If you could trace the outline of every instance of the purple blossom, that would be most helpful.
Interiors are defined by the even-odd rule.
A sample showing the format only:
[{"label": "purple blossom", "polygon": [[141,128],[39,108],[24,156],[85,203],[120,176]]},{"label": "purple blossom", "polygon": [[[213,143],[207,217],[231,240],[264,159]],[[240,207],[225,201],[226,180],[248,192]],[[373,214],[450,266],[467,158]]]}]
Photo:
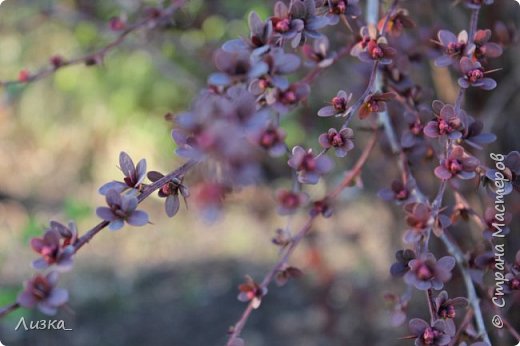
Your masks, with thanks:
[{"label": "purple blossom", "polygon": [[272,239],[272,243],[283,248],[290,244],[292,240],[290,231],[286,229],[280,229],[280,228],[276,230],[276,235]]},{"label": "purple blossom", "polygon": [[464,57],[460,60],[460,68],[464,76],[458,79],[458,83],[461,88],[478,87],[484,90],[493,90],[497,85],[496,81],[490,78],[485,77],[485,74],[489,72],[485,72],[481,64],[477,61],[472,61],[470,58]]},{"label": "purple blossom", "polygon": [[51,265],[56,265],[58,270],[64,271],[71,270],[73,263],[73,259],[72,258],[75,252],[74,244],[77,239],[77,232],[75,224],[71,221],[69,228],[55,221],[51,221],[49,230],[48,228],[42,238],[32,238],[30,242],[32,249],[43,257],[33,261],[33,267],[40,270],[48,268]]},{"label": "purple blossom", "polygon": [[138,205],[138,201],[136,197],[128,194],[122,195],[114,190],[109,190],[106,194],[106,201],[109,207],[97,207],[96,212],[97,216],[102,219],[109,222],[109,228],[114,231],[123,227],[125,221],[129,224],[135,226],[143,226],[148,223],[148,216],[144,211],[136,210]]},{"label": "purple blossom", "polygon": [[[317,64],[318,68],[324,68],[330,66],[334,62],[335,54],[329,54],[329,39],[325,36],[321,36],[320,38],[313,41],[312,45],[306,44],[302,47],[302,51],[305,57],[313,63]],[[307,65],[312,65],[311,63]]]},{"label": "purple blossom", "polygon": [[435,59],[435,65],[439,67],[443,67],[451,65],[454,61],[459,61],[462,57],[473,53],[475,49],[475,45],[468,45],[469,38],[467,31],[463,30],[456,37],[454,33],[447,30],[440,30],[437,35],[438,39],[438,43],[443,49],[444,54],[439,57]]},{"label": "purple blossom", "polygon": [[396,50],[388,45],[388,42],[384,36],[379,36],[375,26],[370,26],[366,27],[362,27],[360,31],[361,39],[351,48],[350,54],[365,62],[371,63],[378,60],[380,64],[387,65],[392,63],[392,58],[397,54]]},{"label": "purple blossom", "polygon": [[414,251],[409,249],[404,249],[406,250],[401,250],[397,251],[395,255],[396,261],[397,262],[393,263],[390,269],[390,272],[393,277],[401,277],[405,275],[410,269],[408,263],[412,260],[416,258],[416,255]]},{"label": "purple blossom", "polygon": [[431,111],[427,110],[425,106],[421,110],[415,113],[410,112],[406,112],[404,116],[405,120],[407,124],[407,129],[404,130],[401,136],[401,146],[406,149],[410,149],[421,145],[424,141],[423,133],[424,129],[424,124],[421,118],[422,115],[429,116],[431,115]]},{"label": "purple blossom", "polygon": [[415,27],[415,22],[410,18],[408,10],[401,8],[394,10],[387,21],[385,15],[380,19],[378,23],[378,29],[380,32],[383,31],[383,26],[386,21],[386,27],[384,30],[392,36],[396,37],[400,36],[404,29],[411,28]]},{"label": "purple blossom", "polygon": [[[513,151],[506,155],[503,161],[506,170],[499,172],[495,169],[487,169],[485,174],[486,178],[493,182],[497,179],[497,175],[503,174],[506,179],[505,180],[501,180],[503,184],[503,194],[510,194],[514,190],[520,193],[520,152],[516,151]],[[495,189],[498,186],[494,186]]]},{"label": "purple blossom", "polygon": [[292,73],[299,68],[301,61],[297,55],[285,53],[282,48],[276,47],[270,49],[267,53],[254,59],[260,60],[268,66],[266,73],[251,81],[248,90],[254,95],[260,95],[265,92],[270,88],[287,89],[290,83],[284,75]]},{"label": "purple blossom", "polygon": [[[303,30],[301,33],[301,38],[299,42],[300,45],[304,43],[309,39],[317,39],[321,37],[321,34],[317,31],[329,24],[328,19],[323,16],[317,15],[316,10],[316,5],[315,0],[291,0],[290,11],[292,18],[299,19],[304,23]],[[292,42],[293,47],[297,47],[298,34]]]},{"label": "purple blossom", "polygon": [[339,90],[336,96],[331,99],[329,106],[322,107],[318,112],[318,116],[323,117],[337,116],[341,116],[345,115],[348,109],[348,105],[352,98],[352,93],[348,94],[343,90]]},{"label": "purple blossom", "polygon": [[449,335],[455,335],[456,331],[456,327],[454,321],[455,316],[456,318],[456,309],[459,308],[468,306],[468,301],[466,298],[460,297],[449,299],[447,291],[442,291],[434,300],[435,311],[438,318],[444,320],[446,327],[445,331]]},{"label": "purple blossom", "polygon": [[312,216],[316,216],[321,215],[325,218],[328,218],[332,216],[333,213],[332,200],[326,197],[325,198],[313,202],[310,211],[310,215]]},{"label": "purple blossom", "polygon": [[315,3],[317,8],[321,14],[325,14],[328,21],[330,25],[336,25],[342,17],[346,20],[346,17],[355,18],[361,15],[361,10],[358,4],[360,0],[320,0]]},{"label": "purple blossom", "polygon": [[[275,3],[274,10],[274,16],[269,19],[272,24],[273,30],[278,37],[283,41],[288,40],[293,40],[291,44],[294,47],[298,46],[301,39],[301,33],[303,29],[304,25],[303,21],[300,19],[293,19],[289,9],[285,3],[279,1]],[[290,3],[293,5],[293,2]]]},{"label": "purple blossom", "polygon": [[122,151],[119,156],[119,162],[120,168],[124,175],[123,182],[115,181],[110,182],[105,184],[99,188],[99,194],[106,195],[109,190],[114,190],[120,193],[130,188],[130,193],[137,193],[140,189],[142,187],[142,183],[146,175],[146,160],[141,158],[136,167],[128,154]]},{"label": "purple blossom", "polygon": [[405,204],[404,209],[406,213],[406,222],[410,228],[405,232],[404,237],[404,242],[411,244],[418,242],[423,236],[425,231],[431,224],[431,208],[427,204],[415,202]]},{"label": "purple blossom", "polygon": [[294,106],[301,102],[307,98],[310,92],[310,86],[305,83],[294,83],[285,88],[274,88],[269,91],[265,96],[265,100],[268,105],[281,114],[284,114],[288,112],[291,106]]},{"label": "purple blossom", "polygon": [[[246,185],[254,183],[260,178],[261,167],[255,154],[258,150],[256,145],[251,140],[252,135],[265,127],[272,114],[270,107],[257,108],[257,102],[263,102],[249,92],[244,84],[230,87],[220,92],[216,90],[205,90],[197,99],[189,112],[179,114],[175,117],[176,127],[172,132],[172,136],[177,145],[176,153],[181,156],[211,164],[214,168],[217,164],[227,185]],[[296,90],[293,95],[296,100],[300,95]],[[293,91],[289,87],[286,92]]]},{"label": "purple blossom", "polygon": [[462,138],[465,143],[477,149],[482,150],[482,145],[486,144],[490,144],[496,140],[496,136],[492,133],[483,133],[483,125],[482,121],[475,119],[469,115],[466,115],[466,119],[467,125]]},{"label": "purple blossom", "polygon": [[321,146],[325,149],[334,148],[335,153],[337,157],[345,157],[349,151],[354,148],[354,143],[352,140],[354,137],[354,131],[350,128],[343,128],[338,132],[335,128],[330,128],[327,133],[324,133],[319,136],[319,142]]},{"label": "purple blossom", "polygon": [[68,292],[64,289],[55,287],[58,282],[59,278],[58,272],[53,271],[45,276],[39,274],[24,283],[24,290],[17,296],[17,303],[21,305],[22,307],[31,308],[37,307],[42,313],[49,315],[55,315],[59,307],[65,304],[68,300]]},{"label": "purple blossom", "polygon": [[268,152],[270,156],[275,157],[279,157],[285,154],[287,149],[285,142],[286,133],[283,129],[279,127],[275,127],[271,122],[267,127],[260,129],[251,135],[252,141]]},{"label": "purple blossom", "polygon": [[435,175],[442,180],[448,180],[456,177],[465,180],[475,177],[475,170],[480,164],[478,159],[466,153],[461,146],[454,146],[447,158],[441,160],[440,165],[435,168]]},{"label": "purple blossom", "polygon": [[214,58],[215,65],[220,72],[213,73],[209,76],[208,81],[209,84],[215,86],[228,86],[236,82],[250,81],[263,75],[268,72],[269,67],[266,63],[258,59],[251,57],[249,52],[244,50],[228,51],[221,49],[216,52]]},{"label": "purple blossom", "polygon": [[301,277],[304,273],[299,269],[298,268],[286,265],[285,267],[277,272],[275,277],[275,281],[278,286],[283,286],[287,283],[289,279],[293,279]]},{"label": "purple blossom", "polygon": [[316,184],[321,176],[329,172],[333,167],[333,161],[328,157],[324,155],[314,156],[311,149],[306,150],[299,146],[295,146],[292,151],[292,155],[288,162],[289,166],[296,170],[298,174],[298,182],[305,184]]},{"label": "purple blossom", "polygon": [[302,192],[296,192],[289,190],[285,189],[281,189],[276,192],[277,212],[281,215],[287,215],[292,214],[297,211],[297,209],[307,202],[309,198],[308,195]]},{"label": "purple blossom", "polygon": [[489,58],[497,58],[501,56],[503,52],[502,48],[499,44],[492,42],[488,42],[491,38],[492,34],[491,30],[487,29],[485,30],[479,30],[475,33],[474,37],[474,41],[476,48],[474,53],[476,58],[480,61],[485,61]]},{"label": "purple blossom", "polygon": [[376,92],[376,93],[368,95],[365,99],[359,110],[359,115],[360,119],[364,119],[372,113],[377,113],[386,111],[387,107],[386,102],[395,98],[396,94],[392,92],[380,93],[382,92]]},{"label": "purple blossom", "polygon": [[247,39],[241,38],[228,41],[222,45],[222,49],[229,52],[248,50],[252,50],[252,55],[260,55],[264,53],[269,49],[269,45],[271,42],[273,34],[273,28],[271,20],[262,21],[256,12],[252,11],[249,16],[248,21],[250,32],[250,37]]},{"label": "purple blossom", "polygon": [[518,272],[510,272],[505,275],[505,279],[507,280],[507,283],[504,288],[504,292],[508,293],[512,293],[512,291],[520,291],[520,273]]},{"label": "purple blossom", "polygon": [[434,322],[432,326],[422,319],[415,318],[409,321],[409,328],[412,334],[416,337],[414,346],[444,346],[449,344],[451,340],[452,335],[447,334],[445,322],[442,320],[438,320]]},{"label": "purple blossom", "polygon": [[446,256],[441,258],[437,261],[432,253],[426,253],[412,260],[408,263],[410,270],[405,274],[404,279],[407,284],[415,286],[418,290],[427,290],[432,288],[436,290],[442,289],[444,283],[450,279],[452,275],[451,273],[456,263],[454,258],[450,256]]},{"label": "purple blossom", "polygon": [[274,33],[274,37],[277,37],[280,44],[290,41],[293,48],[305,42],[307,38],[319,38],[320,34],[316,31],[328,24],[327,18],[320,16],[316,16],[316,5],[314,0],[291,0],[289,7],[279,0],[275,5],[274,10],[274,15],[270,19]]},{"label": "purple blossom", "polygon": [[424,134],[431,138],[437,138],[441,136],[446,136],[450,139],[460,139],[462,136],[462,132],[464,128],[465,114],[463,111],[456,112],[455,107],[449,104],[445,104],[438,100],[434,100],[432,107],[436,117],[435,119],[427,123],[424,129]]},{"label": "purple blossom", "polygon": [[395,201],[399,203],[403,203],[409,199],[411,192],[408,186],[404,185],[402,181],[398,180],[394,180],[392,183],[390,188],[385,188],[379,191],[378,196],[384,200],[389,201]]},{"label": "purple blossom", "polygon": [[[179,194],[183,197],[187,208],[187,199],[189,196],[189,191],[187,187],[182,183],[182,178],[173,178],[167,182],[159,189],[158,194],[160,198],[165,198],[165,211],[168,217],[172,217],[176,215],[180,207]],[[165,177],[162,173],[155,171],[149,171],[148,174],[148,179],[153,182],[157,181]]]},{"label": "purple blossom", "polygon": [[262,297],[266,295],[268,290],[264,287],[262,287],[253,280],[250,276],[246,276],[245,283],[239,285],[239,291],[238,300],[244,302],[248,302],[252,301],[252,305],[255,309],[260,306]]}]

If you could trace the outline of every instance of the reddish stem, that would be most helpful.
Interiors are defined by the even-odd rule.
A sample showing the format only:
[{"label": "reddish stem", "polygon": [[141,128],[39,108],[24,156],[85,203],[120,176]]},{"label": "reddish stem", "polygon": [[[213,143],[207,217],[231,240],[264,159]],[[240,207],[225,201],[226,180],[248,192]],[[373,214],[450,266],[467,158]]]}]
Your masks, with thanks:
[{"label": "reddish stem", "polygon": [[[263,288],[267,288],[270,284],[275,276],[283,267],[288,261],[291,255],[304,237],[308,234],[317,216],[313,214],[309,216],[303,227],[292,237],[291,241],[284,249],[278,260],[265,276],[260,285]],[[367,161],[370,153],[374,147],[378,137],[375,131],[370,142],[364,149],[353,168],[336,188],[334,191],[328,194],[329,198],[333,199],[361,173],[361,170]],[[233,344],[239,336],[253,310],[253,301],[250,301],[240,318],[233,326],[226,346],[232,346]]]},{"label": "reddish stem", "polygon": [[37,72],[30,75],[26,81],[16,80],[0,81],[0,86],[7,87],[11,85],[25,84],[43,79],[53,74],[60,69],[70,66],[85,64],[89,61],[97,61],[102,62],[104,58],[110,51],[123,43],[130,34],[141,29],[147,28],[151,25],[154,26],[161,21],[167,19],[172,16],[174,12],[184,4],[188,0],[177,0],[172,2],[169,6],[162,10],[160,15],[156,17],[150,16],[128,27],[114,40],[107,45],[94,52],[68,60],[64,59],[59,65],[42,67]]},{"label": "reddish stem", "polygon": [[[199,162],[192,159],[167,175],[151,184],[146,186],[137,198],[139,204],[155,191],[174,178],[181,178],[192,168]],[[74,246],[76,252],[91,240],[98,233],[109,225],[109,221],[102,221],[88,231],[78,239]],[[15,302],[8,305],[0,309],[0,318],[19,308],[19,304]]]}]

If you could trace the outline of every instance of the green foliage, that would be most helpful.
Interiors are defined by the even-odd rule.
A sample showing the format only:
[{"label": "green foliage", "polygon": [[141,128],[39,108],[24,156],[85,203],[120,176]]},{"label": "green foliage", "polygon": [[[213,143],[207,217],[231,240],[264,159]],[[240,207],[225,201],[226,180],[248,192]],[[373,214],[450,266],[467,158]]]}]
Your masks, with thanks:
[{"label": "green foliage", "polygon": [[26,224],[23,228],[21,234],[21,243],[26,244],[28,244],[31,238],[35,237],[42,236],[44,227],[42,225],[37,219],[34,215],[30,215],[28,220]]},{"label": "green foliage", "polygon": [[67,198],[64,202],[63,210],[67,218],[71,220],[79,221],[86,218],[90,216],[92,212],[92,208],[87,203],[77,200],[73,198]]}]

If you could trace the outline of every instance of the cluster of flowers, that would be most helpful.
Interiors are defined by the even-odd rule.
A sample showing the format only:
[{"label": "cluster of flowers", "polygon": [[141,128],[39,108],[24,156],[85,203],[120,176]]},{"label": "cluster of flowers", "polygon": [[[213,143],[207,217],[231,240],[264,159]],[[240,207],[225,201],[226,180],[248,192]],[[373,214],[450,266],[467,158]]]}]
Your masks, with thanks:
[{"label": "cluster of flowers", "polygon": [[[159,187],[158,196],[165,199],[165,212],[171,218],[178,212],[180,204],[179,195],[186,199],[189,195],[188,188],[182,183],[182,179],[174,177],[170,179],[165,179],[162,173],[155,171],[146,172],[146,162],[143,158],[136,166],[127,153],[121,151],[119,159],[120,168],[124,175],[123,181],[114,181],[107,183],[100,187],[99,192],[106,197],[107,207],[98,207],[96,213],[108,226],[113,231],[121,229],[125,223],[134,226],[143,226],[150,222],[146,212],[137,209],[140,194],[145,187],[144,181],[147,175],[150,181],[155,182],[163,179],[165,183]],[[42,237],[33,238],[30,242],[32,249],[42,256],[33,262],[33,268],[42,271],[51,267],[53,268],[46,276],[39,274],[25,283],[25,289],[18,295],[17,302],[20,306],[31,308],[36,306],[41,312],[51,315],[55,314],[58,308],[67,302],[68,294],[65,289],[56,287],[59,279],[59,273],[72,269],[74,256],[79,242],[77,227],[74,222],[70,222],[68,227],[56,221],[52,221]]]},{"label": "cluster of flowers", "polygon": [[[218,72],[211,74],[208,79],[208,87],[200,93],[189,112],[178,114],[174,119],[175,126],[172,136],[177,145],[177,155],[207,162],[207,179],[197,189],[203,191],[195,196],[195,200],[206,210],[203,215],[215,216],[226,193],[235,187],[256,182],[261,178],[261,168],[259,162],[260,149],[275,157],[289,155],[288,165],[297,172],[298,181],[302,184],[316,184],[321,176],[333,169],[333,162],[324,152],[333,147],[337,157],[344,157],[353,147],[353,131],[348,128],[339,131],[332,129],[320,136],[319,141],[324,151],[316,155],[313,150],[297,146],[291,149],[285,144],[286,133],[279,125],[281,117],[306,99],[311,89],[306,81],[289,82],[288,75],[295,73],[302,64],[300,55],[285,52],[287,44],[294,48],[301,46],[309,64],[324,68],[332,63],[335,56],[328,52],[329,44],[327,38],[317,31],[323,27],[337,24],[340,18],[353,18],[361,13],[356,1],[335,1],[293,0],[287,5],[279,0],[274,7],[274,15],[263,21],[254,11],[249,17],[250,37],[225,42],[215,54],[214,59]],[[304,203],[299,191],[279,192],[280,210],[284,213],[295,210]],[[348,96],[342,94],[336,101],[335,107],[346,107]]]},{"label": "cluster of flowers", "polygon": [[[405,108],[405,128],[401,130],[400,146],[407,161],[412,163],[435,154],[436,141],[444,141],[447,148],[434,171],[436,177],[456,191],[461,181],[478,177],[485,186],[495,179],[495,172],[481,164],[470,152],[494,141],[495,135],[483,132],[483,124],[461,108],[461,99],[454,105],[435,100],[430,107],[424,105],[421,87],[412,81],[409,68],[420,53],[415,52],[403,30],[416,26],[405,9],[394,8],[376,25],[363,26],[349,53],[363,62],[372,64],[373,70],[367,89],[356,102],[352,102],[352,94],[342,89],[316,114],[320,117],[343,117],[347,120],[340,129],[332,128],[319,136],[320,153],[301,146],[290,148],[285,143],[286,132],[280,127],[280,119],[307,99],[310,92],[309,80],[290,81],[289,76],[297,72],[302,64],[302,56],[285,51],[289,47],[300,47],[307,65],[320,69],[330,66],[340,56],[329,52],[329,40],[318,31],[341,21],[347,24],[361,13],[357,0],[290,0],[289,5],[279,1],[274,5],[274,14],[263,21],[254,11],[249,18],[250,37],[225,42],[215,54],[214,61],[218,71],[209,76],[207,87],[200,92],[189,111],[175,116],[172,133],[177,155],[205,165],[203,182],[194,188],[193,200],[207,219],[216,218],[226,195],[236,187],[252,184],[260,180],[262,151],[273,157],[287,156],[287,164],[295,178],[292,189],[280,189],[276,192],[277,212],[282,215],[293,214],[309,203],[311,216],[333,214],[329,198],[313,201],[302,190],[302,184],[315,184],[335,166],[328,153],[332,148],[336,157],[345,157],[354,147],[354,131],[346,125],[354,113],[361,119],[386,111],[396,103]],[[460,219],[467,219],[471,211],[464,202],[450,208],[441,208],[442,194],[431,203],[418,193],[412,174],[404,174],[403,179],[394,181],[391,187],[380,191],[380,196],[403,206],[408,227],[403,238],[409,248],[398,251],[390,272],[394,277],[402,277],[408,286],[427,292],[432,316],[430,323],[416,317],[408,322],[416,345],[447,345],[454,341],[456,309],[466,307],[469,302],[465,297],[450,298],[445,290],[433,297],[433,290],[440,291],[451,278],[456,261],[451,255],[438,259],[427,249],[431,231],[439,237]],[[186,200],[190,194],[181,177],[168,178],[155,170],[148,172],[144,158],[135,165],[128,154],[121,152],[118,164],[124,176],[122,181],[111,181],[98,190],[106,199],[107,206],[97,208],[96,213],[111,230],[118,230],[125,225],[142,226],[150,222],[148,215],[137,208],[147,187],[146,177],[154,184],[159,183],[159,197],[165,198],[165,212],[171,218],[179,211],[181,195]],[[69,270],[79,240],[74,222],[66,226],[53,221],[42,238],[31,239],[32,248],[42,257],[32,263],[36,269],[56,268],[45,276],[39,275],[27,282],[17,301],[20,306],[37,308],[51,315],[68,300],[67,291],[56,287],[59,271]],[[489,59],[502,55],[502,45],[490,41],[491,30],[463,31],[457,35],[441,29],[437,35],[437,57],[434,62],[439,66],[455,66],[460,76],[458,83],[462,91],[471,87],[493,90],[497,83],[487,76]],[[239,300],[259,306],[268,288],[249,277],[239,287]],[[520,153],[512,152],[504,161],[507,178],[506,194],[519,189]],[[474,281],[482,283],[483,272],[495,265],[492,252],[474,254],[469,264]],[[508,292],[520,289],[520,251],[514,264],[508,267]],[[285,263],[276,273],[275,281],[280,285],[302,274],[300,270]],[[285,249],[293,240],[287,229],[279,229],[272,243]],[[489,240],[496,218],[492,210],[488,210],[482,219],[485,226],[484,234]],[[402,324],[406,318],[407,299],[398,299],[394,308]],[[114,31],[127,30],[125,19],[113,18],[109,24]],[[493,0],[465,0],[466,5],[475,11]],[[382,72],[385,88],[378,90],[374,83],[377,72]],[[486,342],[476,342],[471,346],[486,346]],[[63,64],[57,59],[53,64]]]},{"label": "cluster of flowers", "polygon": [[[413,53],[405,53],[405,58],[385,66],[385,75],[389,88],[397,94],[396,98],[407,108],[405,118],[407,125],[401,136],[401,146],[411,162],[430,157],[436,152],[433,139],[443,141],[447,150],[440,157],[439,164],[434,171],[436,177],[453,188],[456,198],[460,197],[457,191],[460,186],[459,180],[478,178],[485,186],[495,180],[495,170],[486,167],[470,153],[470,149],[482,149],[482,145],[491,143],[496,139],[495,135],[483,132],[483,124],[461,109],[461,99],[455,105],[445,104],[438,100],[434,101],[430,110],[421,103],[420,87],[414,85],[406,72]],[[448,227],[452,226],[461,218],[467,220],[470,214],[477,214],[464,203],[460,203],[451,208],[441,208],[442,192],[431,205],[418,191],[414,177],[404,175],[402,180],[394,181],[391,187],[379,191],[382,198],[403,205],[408,226],[403,239],[411,248],[396,252],[397,262],[392,265],[390,272],[394,277],[403,277],[406,284],[421,290],[440,290],[450,278],[455,262],[454,257],[444,257],[437,261],[427,248],[430,231],[440,237]],[[435,64],[440,67],[454,65],[461,76],[458,80],[462,95],[469,86],[492,91],[496,86],[496,81],[485,76],[494,70],[485,68],[491,59],[502,55],[502,45],[490,41],[491,30],[476,30],[471,38],[465,30],[457,36],[447,30],[440,30],[437,36],[440,55],[435,59]],[[455,308],[469,305],[465,298],[448,299],[447,292],[443,291],[431,303],[435,312],[430,323],[420,319],[412,319],[408,324],[416,345],[447,345],[453,342],[456,331],[454,322]],[[472,254],[473,260],[469,261],[469,271],[474,281],[483,285],[483,274],[486,269],[492,270],[494,265],[494,255],[491,251],[479,254]],[[520,167],[520,153],[512,152],[506,157],[504,174],[508,175],[504,194],[510,193],[517,182],[517,173]],[[509,214],[497,221],[494,208],[488,208],[484,216],[478,218],[482,220],[484,237],[490,241],[496,222],[507,225],[511,218]],[[390,297],[394,307],[394,321],[399,325],[406,320],[406,310],[410,296],[406,294],[401,298]],[[513,264],[507,276],[509,281],[506,291],[518,290],[518,272]],[[493,2],[466,1],[466,5],[474,10]],[[391,42],[395,47],[406,46],[395,39]],[[478,342],[471,345],[488,345],[488,342]],[[507,227],[502,231],[507,234]]]}]

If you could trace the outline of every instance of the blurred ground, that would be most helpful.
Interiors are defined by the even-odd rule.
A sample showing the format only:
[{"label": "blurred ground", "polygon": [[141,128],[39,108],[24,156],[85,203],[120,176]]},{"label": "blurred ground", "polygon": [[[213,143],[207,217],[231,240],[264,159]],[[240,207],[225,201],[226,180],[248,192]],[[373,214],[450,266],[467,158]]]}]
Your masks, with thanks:
[{"label": "blurred ground", "polygon": [[[255,8],[264,19],[271,10],[272,1],[191,1],[173,29],[134,36],[107,58],[103,66],[94,68],[74,67],[27,87],[15,87],[5,91],[0,98],[0,305],[14,300],[22,282],[34,273],[29,264],[35,257],[27,245],[30,238],[41,234],[49,219],[77,221],[81,233],[98,221],[92,211],[105,200],[95,192],[100,185],[121,175],[116,167],[119,151],[125,150],[135,159],[146,157],[149,168],[167,172],[181,163],[173,155],[174,146],[169,137],[170,128],[163,118],[165,112],[185,109],[212,69],[211,52],[224,40],[246,34],[246,15]],[[34,320],[46,317],[23,309],[0,321],[0,340],[7,345],[172,345],[195,346],[224,344],[227,328],[237,320],[245,305],[236,300],[237,286],[248,273],[259,280],[276,259],[277,252],[270,242],[274,230],[287,222],[273,212],[270,188],[249,188],[232,197],[224,217],[213,226],[200,222],[192,209],[169,220],[162,213],[162,202],[155,197],[144,204],[155,225],[116,232],[103,231],[77,255],[75,270],[63,276],[62,285],[71,291],[70,306],[58,315],[74,332],[12,331],[21,316]],[[394,165],[377,152],[363,176],[366,190],[362,195],[357,188],[348,189],[335,217],[318,223],[313,233],[290,262],[304,270],[306,276],[282,288],[272,287],[260,310],[254,313],[243,334],[249,346],[363,345],[386,346],[406,344],[398,338],[407,334],[405,327],[392,328],[383,297],[387,291],[399,293],[404,289],[400,280],[391,280],[388,271],[395,251],[401,247],[402,211],[377,199],[376,191],[398,174]],[[115,36],[106,30],[106,21],[113,15],[136,12],[137,1],[19,1],[7,1],[0,11],[0,78],[15,78],[22,68],[34,69],[46,63],[51,55],[75,56],[100,46]],[[497,74],[499,87],[485,106],[481,93],[470,93],[469,108],[480,109],[488,127],[500,137],[489,151],[505,153],[519,147],[518,122],[519,100],[510,93],[520,86],[516,59],[519,47],[513,47],[499,62],[506,70]],[[349,68],[350,58],[334,70],[323,73],[308,106],[284,120],[290,146],[328,129],[329,124],[313,126],[314,113],[344,82],[337,73],[347,76],[350,84],[360,83],[361,72]],[[465,26],[468,12],[460,8],[432,10],[433,2],[421,1],[413,5],[420,20],[459,29]],[[496,17],[510,19],[510,7],[500,3],[494,13],[485,15],[483,23]],[[410,316],[427,317],[423,299],[417,292]],[[288,180],[276,172],[266,178],[270,186],[283,186]],[[425,63],[425,73],[417,77],[429,82],[435,72]],[[447,85],[432,93],[452,98]],[[310,191],[317,196],[327,188],[322,184]],[[351,166],[359,150],[342,164]],[[432,167],[417,167],[420,177]],[[478,205],[485,197],[473,196],[472,201]],[[343,36],[334,33],[330,36],[342,43]],[[358,148],[363,146],[364,138],[356,138]],[[519,247],[516,237],[510,246]],[[302,224],[297,217],[292,225]]]}]

